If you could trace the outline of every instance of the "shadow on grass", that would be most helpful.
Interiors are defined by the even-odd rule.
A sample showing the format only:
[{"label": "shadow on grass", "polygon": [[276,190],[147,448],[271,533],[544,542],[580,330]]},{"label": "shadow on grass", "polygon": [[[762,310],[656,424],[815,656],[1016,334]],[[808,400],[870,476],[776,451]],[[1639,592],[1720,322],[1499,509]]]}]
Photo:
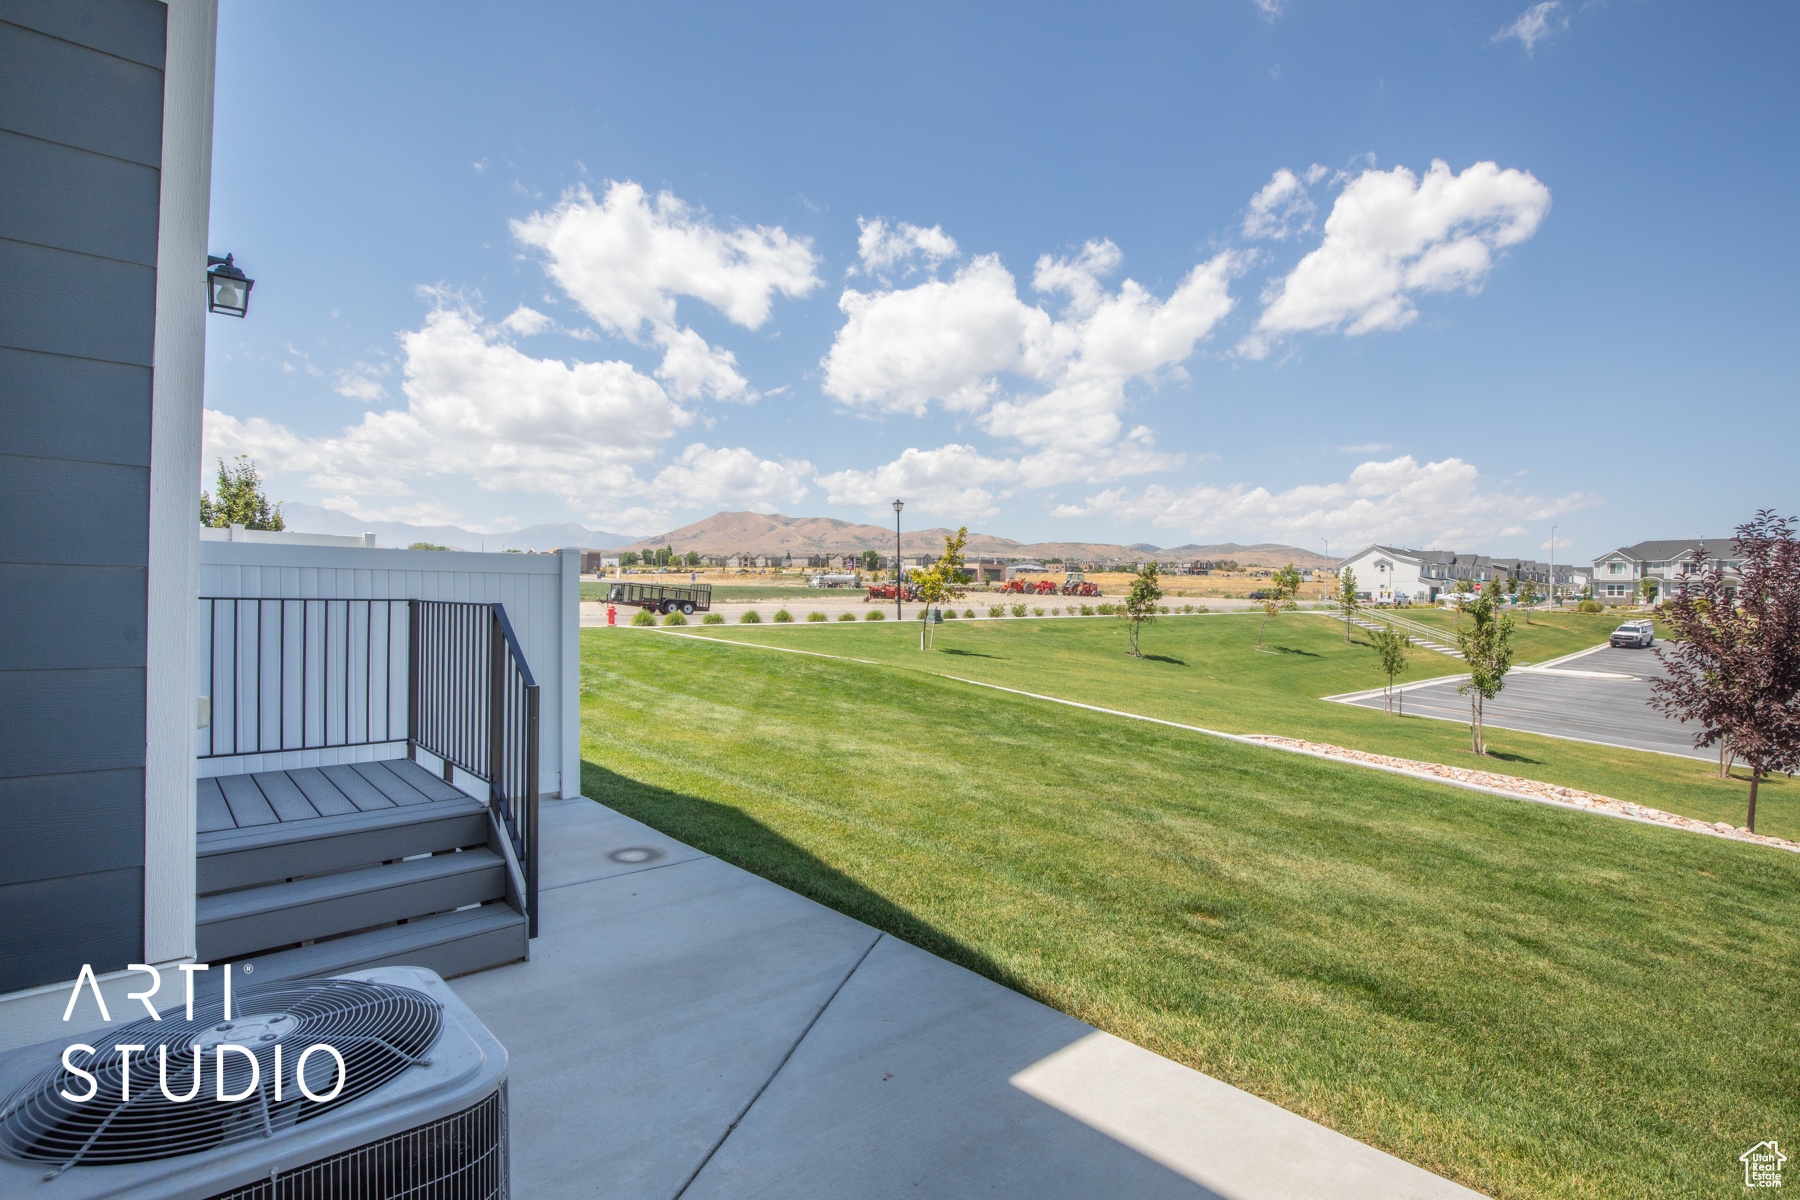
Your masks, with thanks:
[{"label": "shadow on grass", "polygon": [[1272,645],[1267,648],[1267,652],[1316,658],[1323,658],[1321,654],[1314,652],[1286,646]]},{"label": "shadow on grass", "polygon": [[1543,760],[1530,757],[1524,755],[1496,750],[1490,747],[1487,752],[1487,756],[1498,760],[1516,763],[1521,763],[1533,765],[1542,765]]},{"label": "shadow on grass", "polygon": [[641,782],[584,759],[581,764],[582,794],[696,848],[1028,996],[1039,998],[1025,982],[992,960],[883,897],[735,807]]},{"label": "shadow on grass", "polygon": [[1185,667],[1187,665],[1185,661],[1168,656],[1151,654],[1142,656],[1146,661],[1153,661],[1162,662]]},{"label": "shadow on grass", "polygon": [[1003,656],[994,655],[956,648],[945,647],[939,648],[934,647],[938,652],[963,657],[977,657],[1001,660]]}]

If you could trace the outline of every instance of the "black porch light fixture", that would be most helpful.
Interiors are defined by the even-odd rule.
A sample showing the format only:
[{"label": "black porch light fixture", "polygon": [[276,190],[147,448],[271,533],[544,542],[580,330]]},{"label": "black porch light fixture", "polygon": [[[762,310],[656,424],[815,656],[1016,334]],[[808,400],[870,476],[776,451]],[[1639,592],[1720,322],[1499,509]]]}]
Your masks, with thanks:
[{"label": "black porch light fixture", "polygon": [[223,258],[208,255],[207,281],[209,312],[235,316],[241,318],[246,316],[250,291],[255,283],[233,264],[233,256],[229,254]]}]

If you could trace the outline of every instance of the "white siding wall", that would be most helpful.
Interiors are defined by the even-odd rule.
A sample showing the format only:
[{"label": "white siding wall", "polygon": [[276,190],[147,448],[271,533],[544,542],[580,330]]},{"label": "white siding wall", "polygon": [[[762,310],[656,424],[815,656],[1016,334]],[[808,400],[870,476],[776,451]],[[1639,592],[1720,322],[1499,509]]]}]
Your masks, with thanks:
[{"label": "white siding wall", "polygon": [[[540,793],[575,797],[580,791],[578,731],[579,554],[572,549],[553,555],[492,554],[303,546],[208,541],[201,543],[199,596],[305,599],[421,599],[503,604],[540,691]],[[202,776],[282,769],[391,757],[405,745],[400,744],[201,759],[197,767]],[[205,630],[201,629],[195,671],[197,695],[206,695]],[[203,731],[196,734],[196,754],[203,743]]]}]

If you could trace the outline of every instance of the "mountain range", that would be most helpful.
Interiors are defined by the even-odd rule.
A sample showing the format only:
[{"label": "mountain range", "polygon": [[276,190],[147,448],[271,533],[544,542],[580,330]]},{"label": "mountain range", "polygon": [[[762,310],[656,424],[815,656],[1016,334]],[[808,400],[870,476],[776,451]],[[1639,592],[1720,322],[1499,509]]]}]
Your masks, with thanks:
[{"label": "mountain range", "polygon": [[402,548],[420,540],[464,551],[545,551],[565,545],[579,545],[591,548],[608,548],[636,540],[636,535],[593,529],[574,523],[532,525],[505,533],[483,534],[452,525],[416,525],[402,522],[362,520],[338,511],[290,500],[281,506],[287,528],[296,532],[353,535],[374,532],[380,545]]},{"label": "mountain range", "polygon": [[[827,518],[810,518],[750,512],[720,512],[704,520],[648,537],[597,530],[577,524],[539,524],[505,533],[481,535],[456,526],[361,521],[336,511],[293,501],[283,506],[288,527],[300,532],[347,533],[374,532],[381,544],[402,546],[422,540],[465,550],[546,550],[571,544],[594,550],[652,550],[667,546],[708,555],[751,554],[796,556],[892,551],[895,533],[881,526]],[[1277,543],[1159,546],[1146,543],[1022,542],[987,533],[970,532],[965,548],[967,557],[1039,558],[1110,562],[1131,561],[1152,554],[1194,559],[1233,560],[1245,565],[1319,567],[1333,561],[1316,552]],[[903,554],[939,553],[952,529],[937,527],[902,531],[900,539]]]}]

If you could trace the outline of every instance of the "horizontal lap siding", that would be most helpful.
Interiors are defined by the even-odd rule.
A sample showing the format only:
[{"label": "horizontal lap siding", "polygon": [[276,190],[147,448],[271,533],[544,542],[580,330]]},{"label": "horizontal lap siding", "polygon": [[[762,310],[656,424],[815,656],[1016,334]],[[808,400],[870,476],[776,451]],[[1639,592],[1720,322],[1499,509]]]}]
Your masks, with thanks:
[{"label": "horizontal lap siding", "polygon": [[0,610],[8,615],[0,641],[0,993],[73,977],[84,963],[104,973],[142,957],[144,818],[146,577],[165,7],[150,0],[0,0]]},{"label": "horizontal lap siding", "polygon": [[[561,639],[560,564],[556,556],[481,555],[472,553],[288,546],[208,542],[202,544],[201,597],[259,597],[271,599],[414,599],[503,604],[540,690],[542,787],[547,791],[557,786],[561,731],[556,711],[560,695]],[[202,774],[236,773],[393,758],[396,746],[299,751],[208,760],[201,764]],[[468,566],[463,570],[426,569],[446,560]]]}]

